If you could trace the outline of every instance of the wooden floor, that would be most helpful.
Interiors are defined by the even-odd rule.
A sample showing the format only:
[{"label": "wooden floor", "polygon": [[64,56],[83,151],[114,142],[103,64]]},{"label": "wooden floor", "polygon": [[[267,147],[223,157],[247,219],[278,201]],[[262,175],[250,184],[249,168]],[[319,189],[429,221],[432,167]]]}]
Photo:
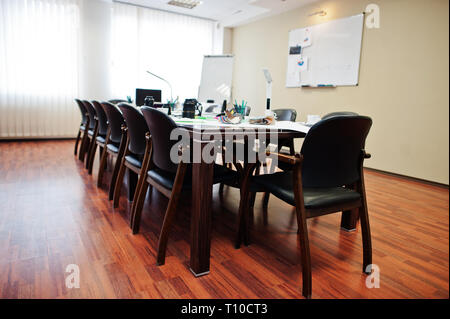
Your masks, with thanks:
[{"label": "wooden floor", "polygon": [[[88,176],[82,165],[73,155],[73,141],[51,141],[47,142],[0,142],[0,298],[301,298],[301,267],[295,220],[292,207],[271,196],[268,213],[268,225],[264,226],[260,194],[256,200],[252,245],[236,250],[232,245],[239,194],[237,190],[225,188],[223,201],[219,198],[217,187],[213,192],[213,226],[211,256],[211,274],[197,279],[188,270],[189,252],[189,217],[190,197],[184,197],[169,242],[166,264],[160,267],[156,266],[156,244],[167,200],[155,191],[149,193],[144,210],[140,235],[132,235],[128,225],[130,205],[122,195],[119,209],[113,209],[107,198],[106,185],[101,190],[96,188],[97,157],[93,176]],[[362,274],[362,250],[360,229],[351,233],[339,230],[340,213],[308,220],[313,270],[313,298],[449,298],[449,193],[446,189],[366,171],[366,183],[373,244],[373,262],[380,267],[380,288],[368,289],[365,284],[366,276]],[[80,269],[80,289],[69,289],[65,287],[66,267],[70,264],[77,264]]]}]

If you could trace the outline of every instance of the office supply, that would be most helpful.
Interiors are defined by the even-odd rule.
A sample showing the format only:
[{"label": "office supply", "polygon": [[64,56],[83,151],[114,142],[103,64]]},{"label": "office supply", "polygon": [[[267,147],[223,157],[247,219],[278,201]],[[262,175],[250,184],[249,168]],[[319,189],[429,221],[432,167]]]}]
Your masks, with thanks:
[{"label": "office supply", "polygon": [[225,112],[225,111],[227,107],[227,100],[224,100],[222,106],[221,111],[222,113]]},{"label": "office supply", "polygon": [[243,100],[242,100],[241,104],[237,104],[236,100],[235,99],[234,110],[230,110],[233,112],[238,113],[243,117],[247,115],[248,106],[246,105],[249,103]]},{"label": "office supply", "polygon": [[155,102],[153,97],[151,96],[147,96],[144,100],[144,105],[146,106],[153,107],[153,106]]},{"label": "office supply", "polygon": [[203,103],[209,100],[219,101],[230,100],[231,96],[232,75],[234,59],[232,55],[205,55],[203,62],[202,73],[198,96],[198,100]]},{"label": "office supply", "polygon": [[149,74],[163,81],[168,84],[169,88],[170,88],[171,96],[170,103],[174,102],[173,101],[173,93],[171,84],[165,79],[149,71],[145,71]]},{"label": "office supply", "polygon": [[[358,85],[364,15],[360,14],[351,17],[335,20],[305,28],[291,30],[289,34],[289,50],[287,71],[286,78],[286,87],[316,87],[320,88],[329,87]],[[301,54],[292,54],[297,51],[291,49],[301,45]]]},{"label": "office supply", "polygon": [[137,88],[136,91],[136,97],[135,102],[136,106],[140,106],[144,105],[145,98],[149,96],[153,97],[154,101],[157,102],[161,102],[161,97],[162,93],[161,90],[157,90],[143,89]]},{"label": "office supply", "polygon": [[201,104],[195,99],[186,99],[183,105],[182,117],[185,118],[191,118],[191,119],[195,118],[195,112],[198,111],[198,116],[202,116],[202,111],[203,109]]}]

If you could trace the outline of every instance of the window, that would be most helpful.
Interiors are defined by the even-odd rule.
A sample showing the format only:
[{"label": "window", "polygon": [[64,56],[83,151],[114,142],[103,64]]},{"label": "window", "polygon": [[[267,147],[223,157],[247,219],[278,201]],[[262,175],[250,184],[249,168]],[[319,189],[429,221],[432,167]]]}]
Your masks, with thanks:
[{"label": "window", "polygon": [[180,97],[181,103],[186,98],[197,98],[200,83],[203,55],[212,54],[213,46],[214,22],[209,20],[117,3],[113,4],[112,58],[113,60],[112,95],[121,97],[130,96],[134,99],[134,92],[137,87],[152,89],[162,89],[164,102],[170,99],[170,88],[166,83],[146,73],[147,70],[166,79],[173,86],[173,98]]},{"label": "window", "polygon": [[73,100],[78,93],[78,55],[79,11],[78,0],[0,0],[0,137],[16,136],[72,136],[79,118]]}]

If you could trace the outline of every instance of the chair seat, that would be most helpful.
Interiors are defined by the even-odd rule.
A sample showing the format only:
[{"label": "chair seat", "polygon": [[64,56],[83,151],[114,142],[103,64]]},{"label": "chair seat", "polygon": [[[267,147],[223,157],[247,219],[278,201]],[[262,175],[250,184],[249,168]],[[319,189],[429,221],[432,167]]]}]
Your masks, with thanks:
[{"label": "chair seat", "polygon": [[[159,168],[154,168],[148,172],[148,176],[164,187],[171,190],[174,184],[176,174],[158,169]],[[213,184],[220,183],[231,182],[239,177],[237,172],[227,168],[220,165],[215,164],[214,169]],[[192,165],[188,165],[186,171],[183,185],[183,189],[192,189]]]},{"label": "chair seat", "polygon": [[106,141],[106,136],[97,136],[96,140],[100,143],[104,144]]},{"label": "chair seat", "polygon": [[[342,187],[333,187],[329,188],[303,188],[305,209],[314,209],[323,208],[335,205],[353,202],[361,199],[361,195],[356,191]],[[251,191],[268,191],[282,200],[294,206],[296,205],[294,197],[293,186],[293,177],[292,172],[278,172],[280,173],[262,175],[253,177],[251,187]]]},{"label": "chair seat", "polygon": [[119,151],[119,146],[115,144],[111,143],[110,143],[107,145],[107,149],[114,153],[118,153]]},{"label": "chair seat", "polygon": [[126,157],[125,155],[125,160],[129,163],[138,168],[141,168],[142,166],[142,160],[139,160],[136,156],[132,155],[127,155]]}]

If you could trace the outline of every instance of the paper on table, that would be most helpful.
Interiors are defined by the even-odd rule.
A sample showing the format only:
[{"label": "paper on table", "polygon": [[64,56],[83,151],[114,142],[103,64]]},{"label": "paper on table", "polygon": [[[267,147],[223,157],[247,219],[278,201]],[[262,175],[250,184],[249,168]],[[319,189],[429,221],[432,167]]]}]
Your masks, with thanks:
[{"label": "paper on table", "polygon": [[310,127],[306,126],[304,123],[287,121],[277,121],[275,125],[274,126],[279,129],[282,129],[295,131],[304,133],[308,133]]}]

